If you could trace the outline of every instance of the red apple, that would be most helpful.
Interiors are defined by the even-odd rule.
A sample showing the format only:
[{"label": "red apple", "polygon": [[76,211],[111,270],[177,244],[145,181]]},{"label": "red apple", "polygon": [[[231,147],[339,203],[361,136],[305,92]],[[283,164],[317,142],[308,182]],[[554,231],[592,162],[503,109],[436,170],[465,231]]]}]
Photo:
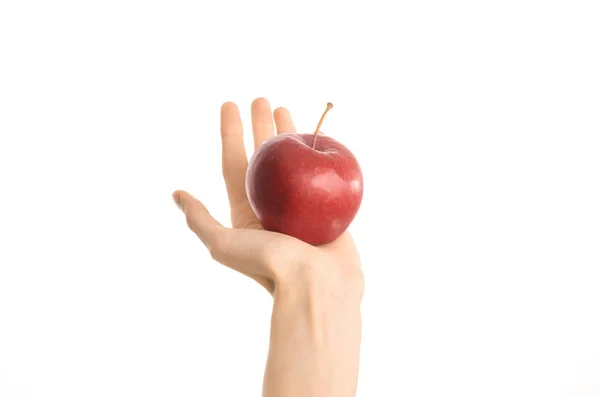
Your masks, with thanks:
[{"label": "red apple", "polygon": [[262,143],[256,150],[249,163],[246,178],[246,189],[251,206],[264,229],[289,235],[314,245],[329,243],[339,237],[349,226],[359,209],[363,195],[363,179],[361,170],[355,156],[344,145],[330,137],[317,134],[327,112],[333,106],[329,103],[320,121],[314,134],[297,134],[287,133],[278,135]]}]

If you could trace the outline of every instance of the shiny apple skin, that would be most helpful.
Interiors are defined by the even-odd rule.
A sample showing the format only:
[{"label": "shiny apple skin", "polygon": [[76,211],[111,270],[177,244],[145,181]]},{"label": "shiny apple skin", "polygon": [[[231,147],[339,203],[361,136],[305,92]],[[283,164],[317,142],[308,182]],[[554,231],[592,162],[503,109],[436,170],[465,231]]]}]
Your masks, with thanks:
[{"label": "shiny apple skin", "polygon": [[312,148],[314,134],[280,134],[262,143],[256,150],[249,163],[246,176],[246,190],[250,204],[264,229],[289,235],[313,245],[321,245],[334,241],[348,228],[358,212],[363,196],[363,178],[361,169],[356,158],[344,145],[332,138],[321,134],[317,136],[315,149]]}]

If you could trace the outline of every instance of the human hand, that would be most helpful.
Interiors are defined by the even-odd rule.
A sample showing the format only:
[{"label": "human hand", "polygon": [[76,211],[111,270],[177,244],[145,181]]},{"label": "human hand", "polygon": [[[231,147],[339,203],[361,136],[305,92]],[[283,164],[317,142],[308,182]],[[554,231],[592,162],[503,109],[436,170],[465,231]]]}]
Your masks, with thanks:
[{"label": "human hand", "polygon": [[[363,277],[358,253],[350,234],[346,232],[334,242],[316,247],[290,236],[263,230],[248,201],[245,188],[246,171],[248,163],[244,144],[241,118],[237,106],[227,101],[221,109],[222,168],[231,210],[232,228],[225,227],[212,217],[203,204],[187,192],[179,190],[173,193],[173,199],[185,215],[189,227],[205,245],[215,260],[254,279],[274,296],[277,289],[286,288],[303,280],[317,284],[327,283],[326,289],[336,295],[351,296],[361,301],[363,290]],[[254,99],[251,107],[252,127],[255,148],[276,133],[296,133],[290,113],[286,108],[277,108],[272,114],[269,102],[263,98]]]}]

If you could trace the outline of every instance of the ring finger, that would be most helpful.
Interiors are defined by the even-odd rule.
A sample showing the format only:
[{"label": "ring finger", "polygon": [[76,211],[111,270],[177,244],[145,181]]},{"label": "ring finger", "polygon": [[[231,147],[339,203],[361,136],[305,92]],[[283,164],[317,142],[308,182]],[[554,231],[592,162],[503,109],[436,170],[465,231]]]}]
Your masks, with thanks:
[{"label": "ring finger", "polygon": [[257,148],[260,144],[274,135],[274,129],[273,118],[268,100],[264,98],[258,98],[253,101],[251,106],[252,126],[255,148]]}]

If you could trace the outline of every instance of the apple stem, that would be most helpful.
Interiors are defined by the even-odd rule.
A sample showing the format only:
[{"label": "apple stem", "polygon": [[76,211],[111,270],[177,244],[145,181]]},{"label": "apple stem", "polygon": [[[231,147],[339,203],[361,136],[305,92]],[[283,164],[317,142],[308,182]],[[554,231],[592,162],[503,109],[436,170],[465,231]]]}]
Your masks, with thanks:
[{"label": "apple stem", "polygon": [[328,102],[325,110],[320,120],[314,133],[314,136],[312,145],[312,149],[315,149],[316,145],[317,137],[320,128],[328,111],[332,109],[333,105],[331,102]]}]

